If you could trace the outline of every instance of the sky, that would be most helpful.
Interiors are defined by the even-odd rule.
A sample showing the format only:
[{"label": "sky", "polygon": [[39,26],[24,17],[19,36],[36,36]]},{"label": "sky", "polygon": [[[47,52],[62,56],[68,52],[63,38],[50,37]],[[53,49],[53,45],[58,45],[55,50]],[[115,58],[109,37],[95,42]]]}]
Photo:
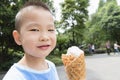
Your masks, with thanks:
[{"label": "sky", "polygon": [[56,12],[56,20],[60,20],[60,14],[61,16],[60,12],[61,14],[61,10],[59,4],[60,3],[64,1],[65,0],[54,0],[54,5]]},{"label": "sky", "polygon": [[[90,14],[95,13],[97,8],[98,8],[99,0],[90,0],[89,4],[91,5],[88,7],[89,15],[92,15]],[[120,0],[117,0],[118,5],[120,5]]]},{"label": "sky", "polygon": [[[88,14],[90,15],[96,12],[97,7],[98,9],[99,0],[90,0],[89,4],[90,2],[90,6],[87,7],[89,8],[87,8],[89,13]],[[60,3],[64,1],[65,0],[54,0],[54,5],[56,8],[55,7],[56,11],[56,20],[60,21],[58,20],[60,20],[60,17],[61,13],[60,15],[61,11],[59,4]],[[117,0],[118,4],[119,6],[120,4],[120,0]]]}]

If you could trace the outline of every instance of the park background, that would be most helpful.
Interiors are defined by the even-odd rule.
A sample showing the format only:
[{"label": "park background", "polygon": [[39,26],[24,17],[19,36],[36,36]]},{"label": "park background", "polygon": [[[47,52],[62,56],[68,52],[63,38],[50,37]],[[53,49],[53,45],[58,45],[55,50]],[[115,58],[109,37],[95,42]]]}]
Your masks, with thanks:
[{"label": "park background", "polygon": [[[47,3],[52,10],[52,12],[56,20],[55,21],[56,30],[57,38],[57,43],[56,47],[47,58],[48,59],[52,61],[57,65],[62,65],[61,58],[61,54],[65,54],[67,50],[68,47],[73,46],[77,46],[85,51],[85,56],[89,55],[88,48],[88,44],[90,44],[90,43],[95,45],[96,51],[97,54],[106,52],[105,44],[108,39],[111,43],[111,44],[113,48],[113,44],[116,40],[120,45],[120,6],[118,5],[118,1],[114,0],[99,0],[98,6],[93,14],[89,14],[88,6],[89,8],[90,4],[89,0],[64,0],[61,4],[60,2],[61,9],[60,7],[61,13],[60,18],[61,19],[57,20],[58,16],[56,16],[56,7],[58,6],[54,6],[54,1],[52,0],[41,0]],[[13,63],[17,62],[23,55],[23,49],[15,43],[12,36],[12,32],[14,28],[14,22],[15,16],[18,11],[23,4],[29,0],[2,0],[0,3],[0,71],[7,71]]]}]

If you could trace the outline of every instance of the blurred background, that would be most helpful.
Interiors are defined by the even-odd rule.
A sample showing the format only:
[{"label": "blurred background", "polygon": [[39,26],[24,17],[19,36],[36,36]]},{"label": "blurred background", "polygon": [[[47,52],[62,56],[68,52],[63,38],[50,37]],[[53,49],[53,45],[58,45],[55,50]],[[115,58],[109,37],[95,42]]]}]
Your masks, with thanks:
[{"label": "blurred background", "polygon": [[[55,22],[57,38],[57,43],[56,47],[53,52],[51,52],[50,56],[46,58],[52,61],[57,65],[62,65],[61,58],[61,54],[65,54],[68,47],[73,46],[77,46],[83,50],[85,51],[85,56],[90,55],[89,49],[88,49],[90,44],[94,44],[95,48],[95,54],[99,54],[107,52],[106,51],[106,43],[109,39],[111,47],[111,51],[115,52],[114,51],[113,44],[117,41],[119,45],[120,43],[120,7],[118,2],[120,2],[120,0],[73,0],[41,0],[47,3],[52,11],[53,14],[55,18]],[[0,71],[7,71],[13,63],[17,62],[23,55],[23,48],[22,50],[21,46],[17,46],[13,39],[12,34],[13,29],[14,31],[14,22],[15,16],[18,11],[23,4],[27,1],[30,1],[28,0],[1,0],[0,3]]]}]

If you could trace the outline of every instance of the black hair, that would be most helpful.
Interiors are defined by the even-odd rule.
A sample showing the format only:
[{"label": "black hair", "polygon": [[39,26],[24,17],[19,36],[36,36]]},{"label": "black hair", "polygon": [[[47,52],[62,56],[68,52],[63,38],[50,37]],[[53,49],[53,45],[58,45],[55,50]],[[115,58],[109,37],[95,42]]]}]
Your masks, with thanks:
[{"label": "black hair", "polygon": [[34,6],[41,7],[49,11],[50,11],[50,10],[46,4],[39,0],[32,0],[27,2],[23,5],[22,9],[23,8],[25,8],[29,6]]},{"label": "black hair", "polygon": [[20,27],[22,20],[21,21],[22,17],[20,15],[22,14],[19,15],[20,12],[27,7],[32,6],[38,8],[42,8],[49,11],[51,14],[51,12],[47,5],[41,1],[39,0],[32,0],[34,1],[30,1],[26,2],[17,14],[15,18],[15,29],[19,31],[20,29]]}]

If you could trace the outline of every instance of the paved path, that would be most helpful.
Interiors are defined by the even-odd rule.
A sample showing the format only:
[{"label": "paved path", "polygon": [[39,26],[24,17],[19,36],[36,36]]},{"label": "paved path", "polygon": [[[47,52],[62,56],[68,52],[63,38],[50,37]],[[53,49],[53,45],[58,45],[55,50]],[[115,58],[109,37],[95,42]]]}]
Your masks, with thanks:
[{"label": "paved path", "polygon": [[[87,73],[86,71],[87,75],[86,73],[87,77],[86,80],[120,80],[120,55],[112,55],[108,56],[107,54],[96,54],[92,56],[89,56],[85,57],[86,63],[86,67]],[[60,80],[68,80],[66,76],[66,74],[64,70],[64,67],[62,66],[58,66],[60,67],[57,67],[58,74],[60,78]],[[1,74],[0,76],[0,80],[2,80],[2,78],[4,74]]]},{"label": "paved path", "polygon": [[[87,56],[86,59],[86,67],[87,73],[86,71],[87,75],[86,73],[87,77],[86,80],[120,80],[120,55],[112,55],[108,56],[107,54],[97,54],[96,56],[96,54],[92,56]],[[66,75],[64,71],[64,67],[62,66],[58,67],[57,68],[60,79],[61,80],[68,80],[66,77]]]}]

